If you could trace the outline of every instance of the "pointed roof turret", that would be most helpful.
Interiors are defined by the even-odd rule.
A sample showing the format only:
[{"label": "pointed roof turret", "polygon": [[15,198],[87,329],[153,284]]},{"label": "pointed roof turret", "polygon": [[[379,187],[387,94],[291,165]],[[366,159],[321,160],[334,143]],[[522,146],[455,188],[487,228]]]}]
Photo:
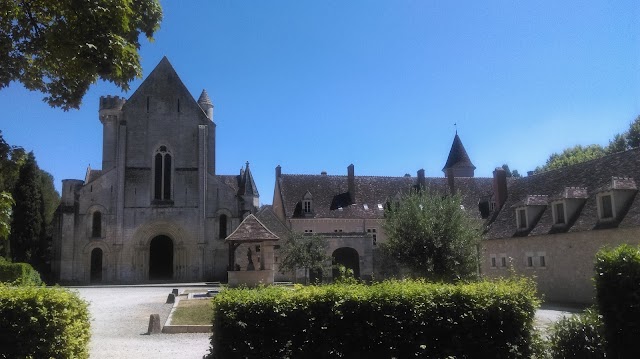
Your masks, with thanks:
[{"label": "pointed roof turret", "polygon": [[448,169],[453,169],[455,177],[473,177],[474,171],[476,168],[471,161],[456,131],[456,132],[450,151],[448,158],[445,165],[442,170],[446,174]]},{"label": "pointed roof turret", "polygon": [[251,196],[260,197],[254,180],[249,167],[249,163],[247,160],[246,165],[246,169],[240,173],[242,177],[241,180],[240,195],[247,196]]},{"label": "pointed roof turret", "polygon": [[210,107],[213,107],[213,104],[208,94],[204,88],[197,102],[205,111]]}]

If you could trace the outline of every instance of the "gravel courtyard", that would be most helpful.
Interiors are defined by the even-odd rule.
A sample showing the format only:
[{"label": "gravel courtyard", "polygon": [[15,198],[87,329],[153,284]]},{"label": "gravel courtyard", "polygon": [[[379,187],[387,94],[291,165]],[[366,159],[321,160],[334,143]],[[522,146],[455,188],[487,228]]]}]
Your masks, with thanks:
[{"label": "gravel courtyard", "polygon": [[186,289],[177,284],[159,286],[116,286],[94,287],[75,287],[71,289],[76,291],[86,300],[90,303],[92,337],[90,344],[90,355],[91,359],[134,358],[149,358],[162,359],[189,358],[200,359],[209,352],[209,334],[163,334],[147,335],[149,315],[159,313],[163,326],[173,304],[164,304],[172,288]]}]

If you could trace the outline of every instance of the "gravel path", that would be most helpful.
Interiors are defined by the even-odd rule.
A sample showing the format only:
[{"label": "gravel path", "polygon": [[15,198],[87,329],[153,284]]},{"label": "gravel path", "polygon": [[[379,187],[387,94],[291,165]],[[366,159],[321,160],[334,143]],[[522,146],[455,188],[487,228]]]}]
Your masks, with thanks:
[{"label": "gravel path", "polygon": [[91,359],[132,358],[148,358],[165,359],[186,358],[200,359],[209,352],[209,340],[210,334],[203,333],[191,334],[163,334],[147,335],[149,315],[159,313],[163,326],[171,309],[172,304],[164,304],[173,287],[183,289],[178,284],[172,287],[146,286],[75,287],[70,289],[78,291],[79,295],[90,303],[92,337],[90,344],[90,355]]}]

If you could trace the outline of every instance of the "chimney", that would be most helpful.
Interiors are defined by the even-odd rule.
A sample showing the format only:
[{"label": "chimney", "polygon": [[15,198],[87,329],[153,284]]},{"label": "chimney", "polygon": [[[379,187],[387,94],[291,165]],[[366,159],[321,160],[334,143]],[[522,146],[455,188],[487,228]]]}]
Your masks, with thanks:
[{"label": "chimney", "polygon": [[417,171],[418,187],[419,190],[425,189],[426,188],[425,171],[424,169],[421,169]]},{"label": "chimney", "polygon": [[275,171],[276,179],[281,177],[281,167],[279,164],[275,169]]},{"label": "chimney", "polygon": [[451,194],[454,194],[455,192],[455,182],[454,169],[452,168],[447,168],[446,171],[446,175],[448,182],[449,189]]},{"label": "chimney", "polygon": [[348,169],[348,192],[351,200],[351,204],[357,203],[356,202],[355,182],[354,169],[354,165],[350,164],[347,169]]},{"label": "chimney", "polygon": [[508,194],[507,189],[507,185],[506,172],[503,168],[499,167],[493,171],[493,186],[494,196],[496,204],[496,209],[499,210],[503,205],[506,201]]}]

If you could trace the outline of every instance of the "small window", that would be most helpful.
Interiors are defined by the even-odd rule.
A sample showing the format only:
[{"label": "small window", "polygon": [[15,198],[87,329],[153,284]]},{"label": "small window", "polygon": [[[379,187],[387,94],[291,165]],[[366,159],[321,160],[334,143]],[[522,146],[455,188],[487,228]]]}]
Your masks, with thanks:
[{"label": "small window", "polygon": [[306,229],[305,228],[304,233],[311,233],[314,231],[311,229]]},{"label": "small window", "polygon": [[523,229],[527,228],[527,222],[526,209],[519,209],[518,211],[517,209],[518,219],[518,227],[519,229]]},{"label": "small window", "polygon": [[558,203],[556,204],[555,205],[555,211],[556,219],[555,223],[558,224],[564,224],[566,223],[565,219],[564,204],[562,203]]},{"label": "small window", "polygon": [[491,267],[495,267],[493,268],[497,267],[496,259],[495,257],[491,257]]},{"label": "small window", "polygon": [[102,237],[102,219],[101,212],[97,211],[93,213],[92,218],[92,237],[94,238],[98,238]]},{"label": "small window", "polygon": [[255,252],[258,253],[260,252],[260,245],[256,245],[255,248]]},{"label": "small window", "polygon": [[533,267],[533,257],[531,256],[527,256],[527,267]]},{"label": "small window", "polygon": [[539,257],[539,261],[540,267],[546,267],[546,260],[544,255],[540,255]]},{"label": "small window", "polygon": [[600,197],[601,214],[601,218],[603,219],[612,218],[613,216],[612,198],[611,195],[604,195]]},{"label": "small window", "polygon": [[501,265],[502,267],[506,267],[506,257],[501,257]]},{"label": "small window", "polygon": [[219,216],[219,239],[225,239],[227,236],[227,226],[228,228],[227,221],[227,216],[223,214]]},{"label": "small window", "polygon": [[312,212],[311,207],[311,200],[304,200],[303,203],[303,209],[304,213],[310,213]]}]

